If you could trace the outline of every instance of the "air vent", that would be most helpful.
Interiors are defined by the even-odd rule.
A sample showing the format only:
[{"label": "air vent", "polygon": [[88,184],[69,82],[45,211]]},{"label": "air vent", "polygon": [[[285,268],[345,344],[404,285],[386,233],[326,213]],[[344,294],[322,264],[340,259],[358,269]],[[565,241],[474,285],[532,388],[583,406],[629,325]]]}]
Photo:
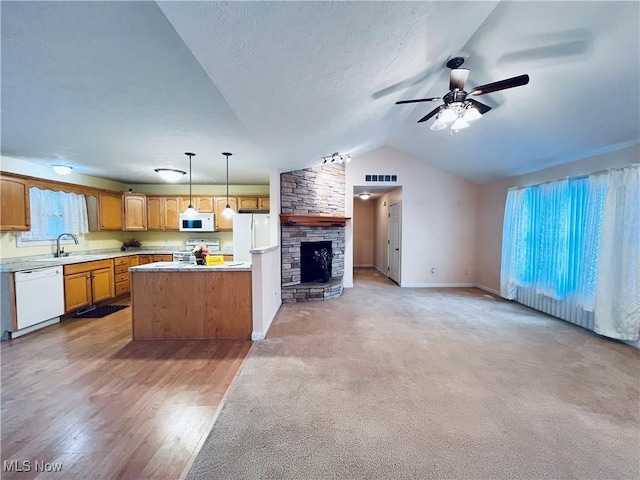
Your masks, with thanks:
[{"label": "air vent", "polygon": [[397,175],[379,174],[366,174],[365,177],[365,182],[397,182]]}]

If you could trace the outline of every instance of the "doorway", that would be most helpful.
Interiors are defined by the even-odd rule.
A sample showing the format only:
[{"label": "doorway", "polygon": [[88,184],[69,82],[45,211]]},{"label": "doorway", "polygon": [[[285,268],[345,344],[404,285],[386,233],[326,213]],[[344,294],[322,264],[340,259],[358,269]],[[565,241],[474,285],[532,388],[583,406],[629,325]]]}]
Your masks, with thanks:
[{"label": "doorway", "polygon": [[389,205],[388,224],[388,264],[387,269],[389,278],[399,285],[400,283],[401,245],[401,204],[398,202]]}]

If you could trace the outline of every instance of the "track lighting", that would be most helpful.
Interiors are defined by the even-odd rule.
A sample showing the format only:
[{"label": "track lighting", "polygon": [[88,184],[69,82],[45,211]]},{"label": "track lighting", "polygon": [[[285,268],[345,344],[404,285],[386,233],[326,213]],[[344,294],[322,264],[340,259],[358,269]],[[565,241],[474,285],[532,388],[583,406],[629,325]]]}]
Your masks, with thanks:
[{"label": "track lighting", "polygon": [[333,163],[341,164],[345,163],[349,163],[351,160],[350,154],[340,154],[336,152],[329,156],[323,156],[322,159],[323,160],[322,164]]}]

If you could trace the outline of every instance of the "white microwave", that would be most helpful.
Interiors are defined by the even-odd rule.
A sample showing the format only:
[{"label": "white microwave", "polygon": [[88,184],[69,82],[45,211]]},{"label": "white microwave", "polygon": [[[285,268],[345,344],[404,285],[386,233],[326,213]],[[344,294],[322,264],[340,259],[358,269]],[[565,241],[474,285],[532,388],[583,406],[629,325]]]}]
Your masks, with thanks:
[{"label": "white microwave", "polygon": [[207,232],[211,232],[215,231],[215,223],[214,221],[215,217],[213,213],[197,213],[191,216],[181,213],[179,219],[179,231]]}]

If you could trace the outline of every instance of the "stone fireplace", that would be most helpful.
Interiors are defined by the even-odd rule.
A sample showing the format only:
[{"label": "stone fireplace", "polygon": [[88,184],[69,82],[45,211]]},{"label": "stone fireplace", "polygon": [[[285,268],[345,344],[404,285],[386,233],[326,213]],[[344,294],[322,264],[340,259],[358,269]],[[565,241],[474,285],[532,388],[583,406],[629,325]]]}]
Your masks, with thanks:
[{"label": "stone fireplace", "polygon": [[[332,165],[307,169],[281,174],[281,208],[282,296],[283,303],[292,303],[310,301],[320,301],[341,296],[343,290],[342,279],[344,272],[345,231],[344,204],[344,165]],[[313,257],[313,252],[325,247],[329,252],[331,260],[329,282],[322,282],[322,270]]]}]

